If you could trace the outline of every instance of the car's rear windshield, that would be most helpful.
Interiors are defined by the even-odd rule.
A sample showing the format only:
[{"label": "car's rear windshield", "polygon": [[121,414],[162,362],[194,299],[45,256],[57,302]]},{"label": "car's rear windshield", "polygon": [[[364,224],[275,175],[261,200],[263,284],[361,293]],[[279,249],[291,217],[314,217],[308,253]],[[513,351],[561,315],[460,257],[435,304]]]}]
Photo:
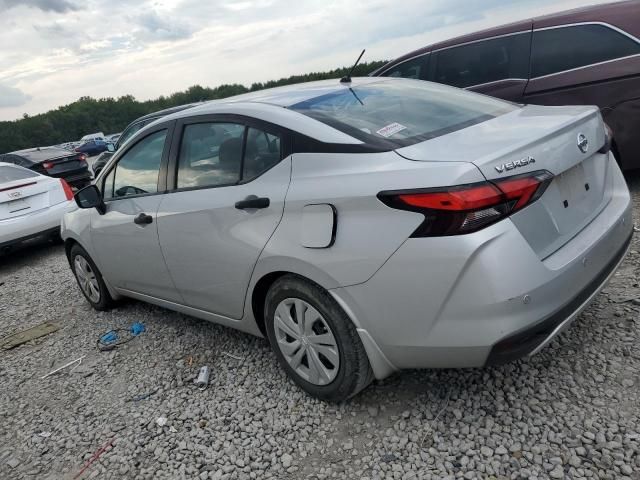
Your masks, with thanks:
[{"label": "car's rear windshield", "polygon": [[395,80],[350,87],[295,104],[289,108],[309,116],[369,144],[394,148],[401,147],[427,140],[491,119],[519,108],[517,105],[459,89],[434,83],[407,79]]},{"label": "car's rear windshield", "polygon": [[35,177],[39,175],[32,171],[25,169],[8,166],[0,166],[0,184]]}]

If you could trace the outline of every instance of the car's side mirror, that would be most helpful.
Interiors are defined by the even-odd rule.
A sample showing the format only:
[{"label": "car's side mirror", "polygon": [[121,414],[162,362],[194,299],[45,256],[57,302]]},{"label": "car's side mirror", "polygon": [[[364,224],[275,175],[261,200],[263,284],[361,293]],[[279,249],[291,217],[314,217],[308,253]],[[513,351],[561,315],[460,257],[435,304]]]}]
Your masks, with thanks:
[{"label": "car's side mirror", "polygon": [[107,151],[111,152],[115,152],[116,149],[113,143],[107,143]]},{"label": "car's side mirror", "polygon": [[106,207],[102,198],[102,195],[97,186],[92,184],[82,189],[75,194],[74,198],[78,207],[83,209],[96,208],[101,215],[106,212]]}]

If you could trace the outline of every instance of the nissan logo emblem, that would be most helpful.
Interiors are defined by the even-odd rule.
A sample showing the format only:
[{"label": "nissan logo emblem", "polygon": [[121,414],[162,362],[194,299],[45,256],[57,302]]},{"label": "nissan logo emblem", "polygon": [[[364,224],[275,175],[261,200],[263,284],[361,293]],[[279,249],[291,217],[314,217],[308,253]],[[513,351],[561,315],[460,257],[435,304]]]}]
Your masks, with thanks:
[{"label": "nissan logo emblem", "polygon": [[588,139],[587,138],[584,134],[580,133],[577,138],[577,145],[579,149],[582,153],[587,153],[589,145]]}]

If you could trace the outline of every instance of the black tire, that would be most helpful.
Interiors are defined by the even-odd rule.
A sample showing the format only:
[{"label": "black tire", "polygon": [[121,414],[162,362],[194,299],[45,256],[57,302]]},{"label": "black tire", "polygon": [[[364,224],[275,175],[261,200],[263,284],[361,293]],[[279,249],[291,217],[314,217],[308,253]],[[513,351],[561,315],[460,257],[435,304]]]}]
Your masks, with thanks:
[{"label": "black tire", "polygon": [[[112,306],[114,302],[106,286],[99,270],[89,255],[78,243],[72,246],[69,252],[69,262],[81,292],[94,309],[100,311],[108,310]],[[82,287],[80,280],[76,271],[76,266],[75,259],[79,256],[83,257],[89,265],[95,276],[99,289],[99,299],[96,301],[92,300],[87,294]]]},{"label": "black tire", "polygon": [[[325,401],[334,402],[344,401],[354,396],[370,384],[374,377],[363,345],[352,321],[332,297],[321,287],[297,275],[287,274],[274,282],[267,294],[265,302],[265,313],[267,336],[279,363],[298,386],[311,395]],[[329,326],[336,341],[339,354],[339,364],[338,371],[334,379],[326,385],[317,385],[308,381],[298,374],[289,364],[278,346],[274,324],[275,309],[283,300],[292,298],[305,301],[317,310]]]}]

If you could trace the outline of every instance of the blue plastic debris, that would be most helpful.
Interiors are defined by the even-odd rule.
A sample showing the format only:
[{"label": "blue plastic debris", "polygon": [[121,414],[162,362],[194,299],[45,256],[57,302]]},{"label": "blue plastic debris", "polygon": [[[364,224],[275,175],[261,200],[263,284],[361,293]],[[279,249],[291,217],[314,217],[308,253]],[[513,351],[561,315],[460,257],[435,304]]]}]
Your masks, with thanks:
[{"label": "blue plastic debris", "polygon": [[130,331],[133,336],[137,336],[141,333],[145,332],[145,327],[142,323],[138,322],[136,322],[130,327]]},{"label": "blue plastic debris", "polygon": [[128,342],[142,333],[146,331],[145,326],[139,322],[134,322],[129,329],[115,329],[108,332],[99,337],[96,343],[98,350],[103,351],[110,351]]},{"label": "blue plastic debris", "polygon": [[117,331],[113,330],[108,332],[101,336],[99,342],[105,345],[107,345],[116,342],[118,339]]}]

